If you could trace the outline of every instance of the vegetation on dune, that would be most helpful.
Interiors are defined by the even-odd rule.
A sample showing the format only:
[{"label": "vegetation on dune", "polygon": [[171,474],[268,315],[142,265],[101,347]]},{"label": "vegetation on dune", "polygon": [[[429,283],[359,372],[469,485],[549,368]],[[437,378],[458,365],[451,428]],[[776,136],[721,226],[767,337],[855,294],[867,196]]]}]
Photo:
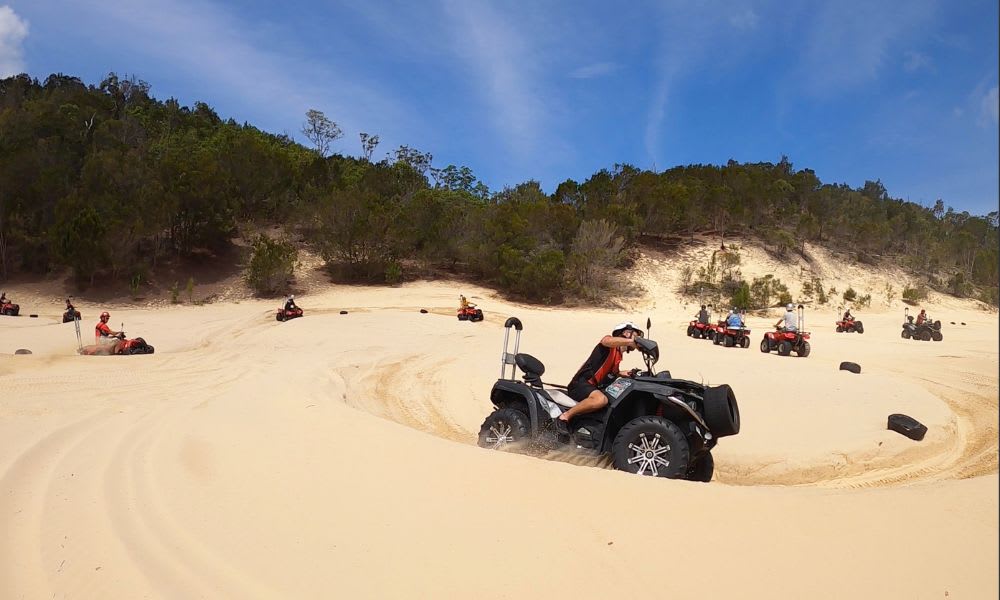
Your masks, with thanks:
[{"label": "vegetation on dune", "polygon": [[[71,268],[81,285],[91,284],[98,275],[126,282],[144,282],[155,276],[158,261],[226,247],[242,226],[280,223],[296,231],[321,254],[334,276],[344,281],[396,282],[411,276],[445,270],[472,278],[531,301],[558,302],[567,296],[596,300],[621,283],[615,272],[625,266],[643,238],[678,238],[709,232],[723,242],[732,237],[757,238],[777,257],[803,251],[806,241],[852,253],[857,260],[873,264],[888,260],[923,275],[928,285],[943,292],[997,302],[998,278],[997,212],[982,217],[956,212],[939,200],[932,209],[890,197],[878,180],[857,188],[821,182],[810,169],[795,170],[786,158],[774,163],[679,166],[659,173],[624,165],[599,171],[582,183],[567,179],[548,195],[533,181],[492,192],[465,166],[433,167],[433,155],[403,145],[375,161],[379,135],[360,134],[360,158],[328,153],[343,131],[320,111],[309,110],[301,131],[312,147],[220,117],[205,102],[183,107],[175,99],[155,100],[147,83],[111,74],[96,87],[66,75],[51,75],[43,83],[23,75],[0,80],[0,275]],[[710,281],[730,298],[757,305],[781,301],[790,292],[776,280],[743,281],[731,253],[722,251],[705,273],[688,272],[684,285]],[[281,290],[287,275],[287,248],[277,260],[259,239],[247,261],[249,282],[263,294]],[[816,281],[811,292],[823,299],[822,283]]]}]

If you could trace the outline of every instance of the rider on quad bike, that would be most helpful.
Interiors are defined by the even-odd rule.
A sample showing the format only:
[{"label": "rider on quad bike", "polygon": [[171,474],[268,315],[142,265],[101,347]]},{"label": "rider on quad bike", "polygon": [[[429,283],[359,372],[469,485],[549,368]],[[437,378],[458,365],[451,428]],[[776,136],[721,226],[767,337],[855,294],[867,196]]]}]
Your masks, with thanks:
[{"label": "rider on quad bike", "polygon": [[81,319],[81,315],[80,311],[76,310],[74,305],[72,303],[70,298],[65,299],[66,309],[63,315],[62,322],[65,323],[72,322],[75,320]]},{"label": "rider on quad bike", "polygon": [[711,331],[710,319],[711,321],[711,312],[707,310],[706,305],[701,305],[699,312],[695,315],[695,320],[691,321],[687,329],[687,335],[691,337],[706,339]]},{"label": "rider on quad bike", "polygon": [[[710,387],[700,383],[672,378],[669,371],[654,372],[659,353],[656,342],[639,336],[636,328],[628,335],[623,327],[617,344],[599,344],[591,358],[603,358],[593,376],[581,369],[575,378],[602,383],[603,388],[597,391],[607,400],[598,400],[604,407],[592,412],[577,410],[568,424],[559,418],[578,405],[565,388],[542,382],[545,366],[533,356],[517,352],[523,327],[519,319],[512,317],[506,321],[500,378],[494,385],[490,395],[494,410],[481,425],[478,442],[481,447],[501,450],[525,445],[529,448],[565,449],[595,456],[610,456],[614,468],[636,474],[707,482],[713,478],[714,462],[711,451],[722,437],[740,433],[740,418],[735,396],[728,385]],[[637,370],[604,385],[617,368],[614,353],[633,346],[643,356],[645,370]],[[513,354],[508,351],[511,327],[517,331]],[[515,378],[517,368],[523,372],[522,382]],[[579,396],[583,390],[575,389],[571,392]],[[511,368],[510,377],[506,373],[508,364]]]},{"label": "rider on quad bike", "polygon": [[5,292],[0,292],[0,315],[13,316],[18,316],[19,312],[19,305],[12,302],[7,298]]},{"label": "rider on quad bike", "polygon": [[748,348],[750,345],[749,335],[751,331],[745,325],[743,314],[737,308],[733,308],[728,315],[724,325],[720,325],[717,329],[714,341],[715,344],[721,344],[727,347],[735,347]]},{"label": "rider on quad bike", "polygon": [[98,344],[111,344],[124,335],[124,332],[111,330],[108,324],[111,315],[106,311],[101,313],[99,322],[95,327],[95,342]]},{"label": "rider on quad bike", "polygon": [[278,310],[276,316],[276,321],[284,321],[303,316],[303,310],[295,304],[295,299],[294,294],[289,294],[286,298],[283,308]]},{"label": "rider on quad bike", "polygon": [[636,346],[634,339],[642,336],[642,331],[631,322],[626,322],[615,326],[610,335],[605,335],[594,348],[590,355],[573,377],[567,388],[568,395],[578,403],[558,417],[557,427],[568,430],[567,424],[574,415],[587,413],[602,409],[608,404],[608,396],[601,390],[620,377],[626,377],[630,375],[619,371],[619,367],[625,352],[631,352]]},{"label": "rider on quad bike", "polygon": [[911,339],[923,341],[942,341],[943,337],[940,321],[933,321],[926,315],[926,311],[922,309],[914,324],[914,317],[908,314],[909,309],[905,307],[904,312],[905,321],[902,326],[901,337],[905,339]]},{"label": "rider on quad bike", "polygon": [[460,295],[460,306],[457,313],[458,320],[463,321],[470,321],[474,322],[483,321],[484,319],[483,311],[477,307],[477,305],[468,301],[464,295]]},{"label": "rider on quad bike", "polygon": [[787,356],[794,350],[799,357],[807,357],[811,350],[809,341],[810,333],[800,330],[804,320],[804,307],[801,303],[798,307],[799,311],[798,315],[794,312],[795,306],[790,302],[786,307],[786,314],[775,323],[775,331],[765,333],[760,345],[761,352],[766,353],[777,350],[779,355]]},{"label": "rider on quad bike", "polygon": [[847,309],[844,314],[841,320],[836,323],[836,330],[838,333],[843,332],[856,332],[860,334],[864,334],[864,330],[862,322],[855,319],[855,317],[851,314],[850,309]]}]

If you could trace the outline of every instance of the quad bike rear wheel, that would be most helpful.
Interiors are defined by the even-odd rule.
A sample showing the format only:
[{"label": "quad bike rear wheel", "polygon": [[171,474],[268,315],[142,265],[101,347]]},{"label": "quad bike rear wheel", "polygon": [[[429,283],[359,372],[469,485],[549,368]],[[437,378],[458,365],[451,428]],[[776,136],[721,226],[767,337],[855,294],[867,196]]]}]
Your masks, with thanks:
[{"label": "quad bike rear wheel", "polygon": [[733,337],[728,335],[724,335],[723,338],[723,345],[728,348],[734,346],[734,341]]},{"label": "quad bike rear wheel", "polygon": [[740,344],[742,348],[747,349],[745,348],[749,348],[750,344],[750,340],[749,337],[743,337]]},{"label": "quad bike rear wheel", "polygon": [[808,357],[811,349],[810,345],[808,341],[803,341],[796,351],[799,357]]},{"label": "quad bike rear wheel", "polygon": [[792,350],[792,345],[789,341],[785,340],[778,345],[778,354],[782,356],[789,356]]},{"label": "quad bike rear wheel", "polygon": [[688,471],[690,452],[688,443],[682,431],[672,422],[662,417],[652,416],[642,416],[629,421],[618,433],[612,445],[613,464],[616,469],[636,474],[676,479],[685,477]]},{"label": "quad bike rear wheel", "polygon": [[485,448],[499,450],[515,449],[525,443],[530,437],[530,424],[528,416],[522,411],[512,408],[503,408],[495,411],[486,418],[481,427],[478,438],[478,446]]}]

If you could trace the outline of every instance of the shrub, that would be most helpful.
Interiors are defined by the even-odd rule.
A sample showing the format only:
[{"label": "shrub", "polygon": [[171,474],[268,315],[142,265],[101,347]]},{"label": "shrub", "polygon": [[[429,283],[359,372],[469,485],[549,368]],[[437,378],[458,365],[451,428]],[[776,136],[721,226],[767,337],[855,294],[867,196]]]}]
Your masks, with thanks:
[{"label": "shrub", "polygon": [[[288,242],[273,240],[263,235],[259,235],[253,243],[251,256],[246,268],[244,276],[248,285],[258,293],[274,293],[286,286],[293,273],[295,263],[297,259],[297,250]],[[189,283],[189,295],[193,285],[193,278]]]},{"label": "shrub", "polygon": [[847,290],[843,294],[843,299],[846,301],[854,301],[857,297],[857,293],[853,288],[849,286]]},{"label": "shrub", "polygon": [[778,303],[782,305],[792,303],[792,297],[790,293],[786,290],[779,293],[778,298]]},{"label": "shrub", "polygon": [[744,308],[751,305],[751,291],[750,286],[745,281],[741,281],[737,288],[730,297],[730,306]]},{"label": "shrub", "polygon": [[193,277],[189,277],[189,279],[186,285],[186,290],[189,302],[193,302],[194,281]]},{"label": "shrub", "polygon": [[902,293],[902,298],[903,302],[914,306],[927,297],[927,289],[924,285],[919,285],[915,288],[906,287]]},{"label": "shrub", "polygon": [[896,290],[891,283],[887,283],[885,289],[885,295],[887,303],[891,306],[892,302],[896,297]]},{"label": "shrub", "polygon": [[180,292],[179,287],[179,282],[175,281],[170,288],[171,298],[171,304],[177,304],[180,302],[179,297]]},{"label": "shrub", "polygon": [[871,301],[871,294],[866,294],[858,298],[855,302],[855,306],[859,307],[864,308],[870,307]]},{"label": "shrub", "polygon": [[955,297],[970,297],[973,293],[973,289],[971,284],[966,279],[964,274],[960,271],[948,280],[948,289]]},{"label": "shrub", "polygon": [[402,279],[402,268],[399,262],[395,261],[392,261],[387,264],[385,271],[385,282],[391,284],[398,284]]}]

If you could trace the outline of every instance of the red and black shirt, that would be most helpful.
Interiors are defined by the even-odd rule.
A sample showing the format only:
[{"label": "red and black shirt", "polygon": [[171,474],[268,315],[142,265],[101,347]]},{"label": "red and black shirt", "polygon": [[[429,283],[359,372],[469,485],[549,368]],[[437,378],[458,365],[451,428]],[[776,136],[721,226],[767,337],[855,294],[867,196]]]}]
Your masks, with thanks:
[{"label": "red and black shirt", "polygon": [[614,381],[618,374],[620,363],[624,355],[620,347],[609,348],[599,343],[595,347],[591,354],[575,375],[572,381],[584,381],[599,388],[604,387]]}]

